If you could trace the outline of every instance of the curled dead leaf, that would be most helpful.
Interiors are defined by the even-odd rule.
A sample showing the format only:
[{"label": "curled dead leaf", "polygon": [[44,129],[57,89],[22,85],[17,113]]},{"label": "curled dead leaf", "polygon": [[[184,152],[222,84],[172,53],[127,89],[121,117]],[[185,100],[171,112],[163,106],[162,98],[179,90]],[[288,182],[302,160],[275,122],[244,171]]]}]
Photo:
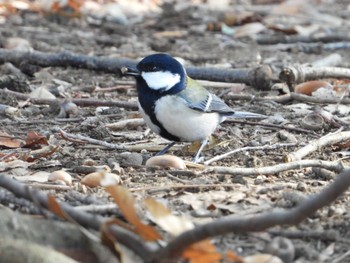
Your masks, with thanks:
[{"label": "curled dead leaf", "polygon": [[0,131],[0,146],[4,146],[10,148],[18,148],[23,146],[24,144],[24,142],[18,138],[15,137],[8,134],[8,133]]},{"label": "curled dead leaf", "polygon": [[182,169],[186,169],[186,165],[184,161],[180,158],[176,156],[170,155],[159,155],[161,156],[156,156],[152,157],[146,161],[146,166],[150,167],[153,166],[158,166],[164,168]]},{"label": "curled dead leaf", "polygon": [[315,80],[313,81],[308,81],[297,85],[294,89],[295,92],[298,93],[304,94],[310,96],[312,95],[312,93],[320,88],[333,89],[333,87],[329,82],[323,81]]},{"label": "curled dead leaf", "polygon": [[48,177],[48,180],[49,182],[62,183],[66,185],[71,185],[72,183],[72,178],[70,174],[63,170],[53,171]]},{"label": "curled dead leaf", "polygon": [[99,186],[117,185],[118,184],[122,181],[121,180],[119,176],[113,173],[110,173],[103,170],[103,171],[94,172],[86,175],[81,181],[81,184],[85,185],[92,188]]},{"label": "curled dead leaf", "polygon": [[302,127],[311,130],[318,130],[322,129],[324,125],[324,121],[323,117],[319,114],[315,113],[310,113],[302,119],[301,124]]},{"label": "curled dead leaf", "polygon": [[252,255],[244,258],[244,263],[265,263],[263,262],[270,263],[283,263],[283,262],[280,258],[270,254],[255,254],[257,255]]}]

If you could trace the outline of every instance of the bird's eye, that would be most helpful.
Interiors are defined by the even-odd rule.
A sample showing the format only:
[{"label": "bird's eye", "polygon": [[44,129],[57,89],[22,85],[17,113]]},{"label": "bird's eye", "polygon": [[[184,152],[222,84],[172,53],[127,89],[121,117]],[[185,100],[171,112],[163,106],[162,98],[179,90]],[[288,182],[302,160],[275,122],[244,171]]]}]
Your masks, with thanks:
[{"label": "bird's eye", "polygon": [[151,69],[151,71],[157,71],[157,67],[155,66],[154,65]]}]

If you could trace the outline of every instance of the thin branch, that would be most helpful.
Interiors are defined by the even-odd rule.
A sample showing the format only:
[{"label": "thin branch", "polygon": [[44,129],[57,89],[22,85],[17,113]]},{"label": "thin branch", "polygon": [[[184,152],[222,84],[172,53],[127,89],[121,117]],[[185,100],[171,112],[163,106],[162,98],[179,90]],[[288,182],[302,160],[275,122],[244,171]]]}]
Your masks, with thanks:
[{"label": "thin branch", "polygon": [[256,40],[258,44],[263,45],[267,45],[285,43],[297,43],[301,42],[306,43],[318,42],[327,43],[331,42],[350,41],[350,36],[346,34],[341,33],[332,33],[334,34],[313,35],[309,35],[305,36],[297,34],[298,35],[289,35],[281,34],[273,36],[269,35],[258,35]]},{"label": "thin branch", "polygon": [[303,147],[297,151],[296,152],[287,154],[285,158],[287,161],[291,162],[295,161],[300,160],[311,153],[321,149],[326,146],[332,145],[345,141],[350,140],[350,131],[346,131],[344,132],[340,132],[329,134],[326,135],[316,140],[312,141],[307,145]]},{"label": "thin branch", "polygon": [[218,155],[204,162],[205,165],[208,165],[213,162],[224,159],[229,156],[239,152],[251,151],[262,150],[269,150],[282,148],[293,147],[297,146],[299,144],[293,143],[283,143],[281,144],[267,145],[251,147],[245,147],[233,150],[229,152],[223,153],[225,154]]},{"label": "thin branch", "polygon": [[[48,201],[47,194],[37,190],[32,189],[23,184],[19,183],[7,176],[0,174],[0,187],[1,187],[11,192],[17,196],[34,202],[39,204],[44,208],[48,209]],[[145,259],[149,257],[152,252],[150,248],[146,246],[142,240],[136,235],[116,225],[113,225],[109,228],[119,242],[133,251],[138,254],[141,258]],[[61,202],[60,201],[60,205],[63,210],[79,224],[85,227],[94,229],[99,231],[100,227],[106,219],[100,216],[99,216],[76,210],[75,208],[65,203]]]},{"label": "thin branch", "polygon": [[242,100],[254,102],[252,101],[273,101],[279,103],[285,103],[291,100],[292,99],[290,95],[291,94],[286,94],[278,96],[273,96],[259,97],[254,95],[244,94],[227,94],[229,95],[225,96],[225,99]]},{"label": "thin branch", "polygon": [[161,249],[150,258],[148,262],[165,262],[181,255],[183,251],[191,245],[195,243],[211,237],[232,233],[239,233],[263,231],[271,227],[278,225],[294,225],[298,224],[308,217],[314,214],[319,209],[330,204],[338,198],[341,194],[347,190],[350,185],[350,169],[339,174],[333,183],[326,187],[319,193],[312,195],[303,202],[294,208],[289,210],[276,210],[256,215],[244,217],[240,216],[228,216],[224,218],[216,220],[212,222],[198,226],[191,230],[187,231],[176,237],[165,247]]},{"label": "thin branch", "polygon": [[287,163],[279,164],[271,166],[250,168],[232,167],[228,167],[218,166],[208,167],[204,172],[215,172],[221,174],[239,175],[246,176],[274,174],[285,171],[295,169],[300,169],[310,167],[319,167],[338,172],[345,170],[341,162],[336,162],[317,160],[301,160],[299,161],[291,162]]},{"label": "thin branch", "polygon": [[272,130],[280,129],[298,132],[306,133],[312,135],[310,136],[317,135],[312,131],[300,128],[295,127],[291,127],[284,125],[271,124],[269,123],[255,122],[243,120],[233,119],[226,119],[225,122],[227,123],[231,123],[247,125],[259,126],[267,128],[274,129]]},{"label": "thin branch", "polygon": [[[133,102],[119,101],[108,101],[97,99],[71,99],[72,102],[81,107],[103,106],[118,107],[134,110],[137,110],[138,108],[137,104]],[[38,104],[51,105],[60,104],[65,100],[63,99],[45,99],[31,98],[30,95],[25,94],[13,91],[6,89],[0,89],[0,95],[6,95],[14,97],[21,100],[27,100],[33,103],[34,104]]]},{"label": "thin branch", "polygon": [[292,99],[299,101],[312,103],[325,104],[340,104],[338,103],[345,104],[350,104],[350,99],[348,98],[343,97],[341,98],[324,98],[309,96],[299,93],[297,93],[291,92],[290,95]]}]

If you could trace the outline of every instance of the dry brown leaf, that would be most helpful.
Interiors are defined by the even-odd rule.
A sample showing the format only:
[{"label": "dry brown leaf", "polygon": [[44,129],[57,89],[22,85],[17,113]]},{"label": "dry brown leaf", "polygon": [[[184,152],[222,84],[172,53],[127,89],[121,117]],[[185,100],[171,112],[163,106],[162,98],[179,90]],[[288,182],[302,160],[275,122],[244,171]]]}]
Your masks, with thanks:
[{"label": "dry brown leaf", "polygon": [[127,221],[135,227],[135,232],[139,235],[146,240],[150,241],[154,241],[162,239],[159,233],[152,227],[143,223],[137,214],[135,207],[135,201],[133,196],[130,191],[121,186],[113,185],[106,187],[106,191],[111,195],[123,214]]},{"label": "dry brown leaf", "polygon": [[49,194],[47,197],[48,205],[48,209],[53,213],[59,217],[68,220],[66,221],[74,222],[74,220],[68,215],[67,215],[61,207],[57,200],[56,201],[55,197]]},{"label": "dry brown leaf", "polygon": [[23,146],[24,144],[24,142],[18,138],[15,137],[10,135],[5,132],[0,131],[0,146],[4,146],[10,148],[18,148]]},{"label": "dry brown leaf", "polygon": [[29,131],[26,138],[25,139],[25,147],[30,147],[38,145],[48,145],[48,142],[46,136],[42,134],[37,133],[33,131]]},{"label": "dry brown leaf", "polygon": [[218,253],[214,245],[213,246],[209,240],[204,240],[204,241],[196,243],[192,245],[183,252],[182,257],[192,263],[217,263],[221,262],[222,256],[220,253]]},{"label": "dry brown leaf", "polygon": [[21,159],[24,159],[25,161],[32,162],[38,159],[43,158],[50,156],[54,153],[59,149],[59,146],[51,145],[47,145],[49,146],[44,146],[43,148],[36,150],[31,151],[28,155],[22,157]]},{"label": "dry brown leaf", "polygon": [[161,203],[157,201],[152,198],[147,198],[145,201],[145,205],[153,217],[153,221],[165,231],[175,236],[179,235],[183,232],[194,228],[194,224],[188,219],[184,217],[179,217],[172,214],[170,210]]},{"label": "dry brown leaf", "polygon": [[301,83],[296,86],[295,85],[294,91],[297,93],[305,94],[306,95],[311,96],[313,92],[321,88],[331,89],[333,88],[331,84],[329,82],[325,81],[313,80],[315,81],[309,81]]},{"label": "dry brown leaf", "polygon": [[116,224],[114,219],[110,220],[108,220],[104,222],[101,226],[100,230],[101,240],[102,244],[103,244],[109,248],[117,257],[120,260],[121,257],[119,247],[117,241],[114,237],[110,232],[109,230],[109,226],[113,224]]}]

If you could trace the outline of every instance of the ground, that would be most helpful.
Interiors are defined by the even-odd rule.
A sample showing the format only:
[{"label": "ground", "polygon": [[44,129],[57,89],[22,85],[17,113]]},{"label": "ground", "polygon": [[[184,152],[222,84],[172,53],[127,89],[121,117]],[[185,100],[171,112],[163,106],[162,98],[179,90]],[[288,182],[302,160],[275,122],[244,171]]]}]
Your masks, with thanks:
[{"label": "ground", "polygon": [[[57,119],[59,109],[27,102],[24,107],[18,105],[24,102],[8,95],[1,95],[0,103],[20,108],[20,116],[12,119],[4,117],[0,122],[1,131],[24,139],[29,130],[48,136],[50,144],[59,145],[59,150],[52,155],[37,160],[24,172],[7,172],[18,179],[26,173],[33,174],[39,171],[51,172],[65,167],[73,177],[73,186],[51,189],[61,199],[75,206],[110,203],[107,193],[100,187],[90,188],[79,183],[86,173],[78,171],[83,165],[98,166],[119,164],[121,168],[114,168],[113,172],[119,175],[124,186],[132,191],[138,201],[150,196],[163,201],[176,215],[184,214],[196,223],[202,223],[228,215],[249,215],[277,208],[290,209],[304,200],[306,196],[316,193],[331,183],[336,175],[325,176],[311,168],[299,169],[276,173],[246,176],[212,172],[190,167],[188,173],[144,166],[144,161],[156,152],[148,149],[150,141],[157,149],[164,146],[166,141],[149,132],[144,124],[114,132],[107,128],[107,124],[138,117],[138,112],[122,108],[80,107],[75,115]],[[274,81],[284,65],[311,63],[332,54],[335,50],[322,50],[317,53],[301,52],[296,45],[285,49],[278,45],[259,45],[254,37],[235,38],[219,31],[209,31],[207,25],[216,22],[221,11],[210,12],[197,6],[182,9],[180,14],[168,7],[162,15],[143,18],[139,23],[122,25],[111,22],[93,22],[85,17],[69,18],[60,14],[45,14],[29,11],[23,11],[9,16],[0,29],[3,48],[8,38],[16,37],[26,39],[34,50],[52,53],[65,51],[94,56],[124,57],[138,59],[155,52],[166,52],[183,59],[186,66],[210,66],[244,68],[252,68],[259,63],[271,65]],[[301,122],[308,113],[321,109],[329,110],[329,104],[315,104],[291,100],[286,103],[278,103],[271,100],[234,100],[232,96],[238,93],[254,95],[259,97],[280,95],[278,90],[263,91],[241,84],[233,84],[224,88],[212,87],[208,84],[208,89],[219,96],[234,109],[259,113],[269,116],[263,123],[280,125],[275,128],[224,122],[213,135],[215,142],[203,154],[206,161],[217,155],[242,147],[289,143],[291,145],[270,150],[264,149],[242,151],[210,164],[214,166],[243,167],[261,167],[284,163],[287,154],[295,151],[315,139],[336,131],[342,126],[344,130],[348,129],[345,124],[328,124],[315,131],[308,130],[304,132],[287,129],[291,127],[305,129]],[[338,200],[295,226],[279,226],[260,233],[232,234],[215,239],[215,244],[222,251],[229,249],[243,256],[264,252],[275,236],[283,236],[290,240],[295,250],[292,261],[284,258],[286,262],[350,262],[350,257],[334,261],[349,250],[349,190]],[[136,102],[136,93],[133,80],[114,74],[69,67],[50,67],[41,69],[31,75],[25,75],[30,90],[45,86],[58,98],[88,98]],[[122,150],[111,150],[101,146],[68,141],[60,135],[59,128],[69,133],[82,135],[120,145],[145,145],[145,149],[136,151],[131,155]],[[315,12],[332,17],[338,17],[347,20],[350,16],[345,12],[349,7],[346,1],[313,1]],[[306,159],[334,161],[347,156],[346,149],[328,146],[308,155]],[[170,153],[190,162],[194,154],[187,144],[179,144]],[[35,208],[4,199],[1,204],[26,213],[36,213]],[[350,57],[348,49],[338,49],[337,53],[341,55],[344,65]],[[249,10],[257,10],[259,6],[241,4],[239,0],[234,10],[245,7]],[[262,33],[268,36],[278,33],[269,29]],[[346,32],[345,21],[337,32]],[[9,154],[12,150],[1,148],[2,154]],[[346,118],[348,113],[338,113],[338,118]],[[36,184],[35,180],[24,179],[29,184]],[[343,162],[346,167],[350,162],[344,158]],[[6,69],[4,65],[1,70],[5,75]],[[311,19],[309,23],[318,23]],[[103,211],[110,215],[112,211]]]}]

